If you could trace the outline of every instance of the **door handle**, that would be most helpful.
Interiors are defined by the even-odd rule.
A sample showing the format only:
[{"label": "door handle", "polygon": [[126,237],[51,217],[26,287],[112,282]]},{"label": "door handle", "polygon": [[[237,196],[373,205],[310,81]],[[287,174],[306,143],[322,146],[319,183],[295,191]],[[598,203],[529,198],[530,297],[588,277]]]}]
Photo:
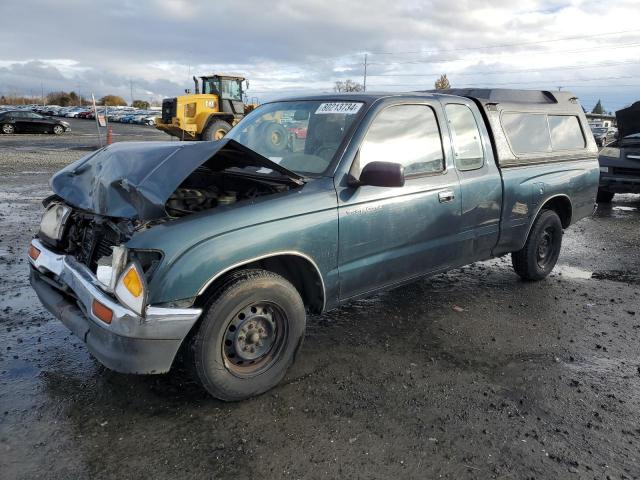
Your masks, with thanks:
[{"label": "door handle", "polygon": [[444,203],[453,201],[455,199],[455,195],[453,191],[451,190],[446,190],[438,193],[438,198],[440,203]]}]

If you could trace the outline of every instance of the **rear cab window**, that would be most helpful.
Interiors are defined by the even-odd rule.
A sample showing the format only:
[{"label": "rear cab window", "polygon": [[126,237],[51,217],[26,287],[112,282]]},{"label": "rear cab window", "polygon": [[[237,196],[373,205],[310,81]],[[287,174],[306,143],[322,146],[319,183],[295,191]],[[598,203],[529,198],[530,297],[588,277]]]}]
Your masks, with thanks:
[{"label": "rear cab window", "polygon": [[433,108],[427,105],[417,104],[403,104],[390,106],[381,111],[372,122],[360,147],[359,164],[360,169],[370,162],[378,161],[399,163],[404,166],[406,177],[425,175],[443,172],[445,168],[444,157],[440,131]]},{"label": "rear cab window", "polygon": [[446,104],[445,111],[451,134],[456,168],[461,171],[475,170],[481,168],[484,164],[484,153],[481,140],[480,132],[475,118],[472,111],[468,106],[461,104]]}]

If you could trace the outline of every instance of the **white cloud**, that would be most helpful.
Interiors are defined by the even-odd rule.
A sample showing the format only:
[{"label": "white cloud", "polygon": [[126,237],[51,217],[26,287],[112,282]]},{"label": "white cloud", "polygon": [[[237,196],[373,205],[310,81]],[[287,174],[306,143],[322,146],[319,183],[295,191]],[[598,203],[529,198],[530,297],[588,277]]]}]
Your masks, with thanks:
[{"label": "white cloud", "polygon": [[[80,0],[25,1],[0,3],[0,19],[29,19],[27,27],[23,22],[6,22],[0,32],[0,93],[40,91],[41,81],[47,90],[76,89],[97,94],[116,93],[128,98],[132,81],[135,95],[151,98],[175,95],[192,86],[189,73],[233,72],[248,76],[252,87],[248,94],[263,99],[306,89],[317,91],[330,90],[336,80],[347,78],[362,81],[364,52],[369,52],[368,86],[375,89],[405,90],[430,88],[439,73],[447,73],[454,86],[492,84],[525,88],[569,87],[577,93],[588,108],[602,97],[605,107],[614,110],[634,100],[640,84],[628,77],[640,74],[638,59],[640,40],[636,0],[597,1],[593,0],[441,0],[419,1],[356,0],[348,2],[320,0],[291,0],[224,2],[213,3],[203,0],[117,0],[88,4]],[[569,37],[583,37],[612,32],[621,33],[546,42]]]}]

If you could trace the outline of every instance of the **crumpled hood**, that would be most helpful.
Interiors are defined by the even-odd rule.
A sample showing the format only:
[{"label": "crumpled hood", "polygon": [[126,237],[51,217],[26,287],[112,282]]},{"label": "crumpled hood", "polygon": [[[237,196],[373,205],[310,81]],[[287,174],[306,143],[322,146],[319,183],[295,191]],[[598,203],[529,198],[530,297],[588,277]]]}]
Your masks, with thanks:
[{"label": "crumpled hood", "polygon": [[50,183],[53,191],[72,206],[105,216],[149,220],[166,216],[165,205],[169,197],[192,172],[216,155],[210,165],[218,171],[234,166],[242,167],[249,166],[264,167],[278,172],[296,182],[303,178],[231,139],[223,139],[216,142],[124,142],[112,144],[93,153],[62,169],[53,176]]},{"label": "crumpled hood", "polygon": [[640,133],[640,101],[638,101],[631,105],[631,106],[616,112],[617,126],[619,133],[619,139],[629,135]]}]

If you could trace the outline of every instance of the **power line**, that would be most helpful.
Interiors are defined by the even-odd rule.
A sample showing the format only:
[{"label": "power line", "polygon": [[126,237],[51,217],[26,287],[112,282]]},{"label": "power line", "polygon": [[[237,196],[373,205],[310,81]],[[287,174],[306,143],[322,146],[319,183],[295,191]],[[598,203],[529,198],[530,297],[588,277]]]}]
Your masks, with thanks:
[{"label": "power line", "polygon": [[[613,49],[632,48],[640,46],[640,43],[630,43],[632,44],[614,45],[605,45],[579,49],[567,50],[556,50],[550,51],[528,52],[527,56],[545,55],[561,53],[572,53],[591,52],[595,50],[606,49]],[[452,61],[442,60],[411,60],[413,61],[377,62],[369,62],[369,65],[396,65],[419,64],[432,64],[449,63]],[[523,52],[506,52],[495,54],[498,56],[523,55]]]},{"label": "power line", "polygon": [[[460,73],[452,72],[447,75],[463,76],[467,76],[494,74],[524,73],[563,70],[574,70],[603,67],[635,64],[636,65],[640,65],[640,60],[631,60],[633,61],[615,62],[611,62],[587,65],[576,65],[557,67],[552,67],[537,69],[502,70],[481,70],[473,72],[462,72]],[[407,74],[401,73],[393,74],[368,74],[367,77],[383,77],[388,76],[392,77],[397,76],[425,76],[440,75],[442,71],[434,72],[429,72],[417,74]]]},{"label": "power line", "polygon": [[[516,85],[537,84],[544,83],[548,84],[553,83],[557,85],[567,82],[569,83],[578,81],[611,80],[637,78],[637,75],[630,75],[626,76],[619,76],[601,77],[586,79],[562,79],[550,80],[546,79],[542,81],[541,80],[523,81],[497,82],[476,82],[464,84],[458,84],[461,86],[498,85]],[[420,84],[375,84],[371,86],[420,86]]]},{"label": "power line", "polygon": [[426,50],[410,51],[382,52],[367,52],[372,55],[385,55],[408,54],[431,54],[447,52],[466,51],[496,48],[503,48],[521,46],[547,43],[571,40],[586,39],[612,35],[620,35],[630,33],[640,32],[639,28],[638,29],[630,30],[610,32],[589,35],[566,37],[537,41],[512,43],[510,44],[488,45],[475,47],[470,47],[450,49],[443,49],[435,51],[424,51]]}]

